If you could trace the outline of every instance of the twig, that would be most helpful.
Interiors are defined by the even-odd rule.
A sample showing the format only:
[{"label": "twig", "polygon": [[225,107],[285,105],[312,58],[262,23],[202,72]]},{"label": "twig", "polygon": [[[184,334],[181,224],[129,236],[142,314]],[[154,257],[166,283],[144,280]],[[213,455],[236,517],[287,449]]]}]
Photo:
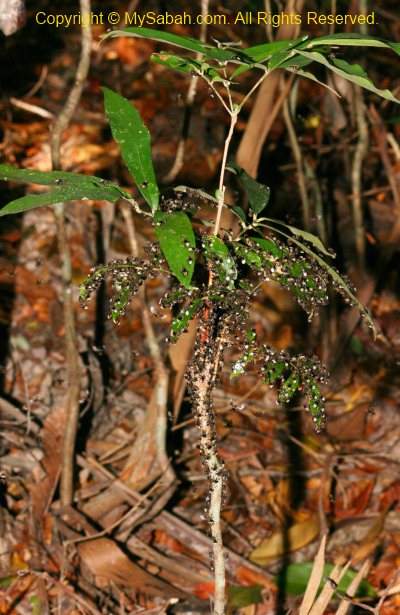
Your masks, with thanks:
[{"label": "twig", "polygon": [[[193,105],[196,94],[198,81],[198,76],[192,76],[186,97],[182,131],[175,156],[174,162],[169,172],[163,179],[163,183],[168,184],[174,181],[183,166],[186,146],[186,143],[189,130]],[[205,42],[206,40],[207,26],[205,18],[209,12],[209,0],[201,0],[201,6],[202,24],[201,24],[199,40]],[[201,60],[203,54],[197,53],[195,57],[196,60]]]},{"label": "twig", "polygon": [[237,120],[237,112],[231,112],[231,119],[229,131],[225,143],[221,167],[219,183],[217,213],[215,225],[213,233],[216,237],[219,231],[224,201],[225,189],[224,182],[226,162],[230,144],[233,134],[234,130]]},{"label": "twig", "polygon": [[90,604],[88,600],[78,593],[71,587],[61,582],[57,579],[51,576],[46,572],[42,572],[33,570],[29,570],[27,573],[43,579],[51,585],[55,586],[62,592],[71,598],[73,602],[82,607],[86,609],[94,615],[101,615],[100,611],[92,605]]},{"label": "twig", "polygon": [[391,251],[397,248],[398,241],[400,234],[400,182],[393,171],[387,145],[387,131],[385,126],[375,107],[371,104],[370,111],[372,122],[372,130],[378,146],[383,165],[392,191],[396,209],[395,214],[394,212],[396,222],[393,225],[391,233],[384,251]]},{"label": "twig", "polygon": [[[283,100],[283,113],[290,144],[295,161],[297,172],[297,179],[301,198],[302,206],[303,222],[305,230],[310,230],[311,222],[311,214],[305,175],[302,154],[292,120],[286,95]],[[293,75],[289,81],[289,82],[293,81]]]},{"label": "twig", "polygon": [[[63,202],[54,206],[57,229],[58,248],[62,265],[63,293],[63,311],[65,330],[65,338],[67,373],[67,405],[68,411],[66,423],[62,457],[62,464],[60,494],[61,504],[66,505],[71,504],[73,497],[73,475],[75,444],[79,415],[80,381],[79,355],[77,351],[72,292],[71,283],[71,260],[67,237]],[[53,169],[61,169],[61,163],[60,148],[62,135],[69,123],[80,100],[84,85],[89,69],[92,37],[90,25],[81,29],[82,42],[81,53],[74,84],[70,92],[64,107],[54,122],[51,138],[51,155]],[[90,0],[80,0],[80,14],[90,14],[91,6]]]},{"label": "twig", "polygon": [[32,407],[30,395],[29,390],[29,385],[18,349],[14,342],[13,347],[13,352],[15,355],[21,373],[24,391],[25,401],[25,407],[27,411],[26,418],[26,432],[28,435],[31,430],[32,418]]},{"label": "twig", "polygon": [[358,140],[353,161],[352,172],[352,194],[353,198],[352,202],[353,218],[355,237],[355,242],[360,269],[364,272],[365,262],[365,248],[364,229],[362,205],[361,193],[362,185],[362,170],[364,159],[369,147],[369,141],[368,124],[366,118],[362,92],[360,86],[353,85],[353,95],[355,111],[355,115],[358,129]]},{"label": "twig", "polygon": [[48,74],[48,68],[45,64],[42,68],[40,76],[38,80],[32,87],[32,88],[22,97],[26,99],[29,98],[33,96],[40,90],[46,79]]},{"label": "twig", "polygon": [[375,609],[376,615],[379,615],[381,609],[386,598],[394,593],[398,593],[400,590],[400,586],[395,586],[396,581],[400,574],[400,568],[397,569],[390,582],[386,588],[380,593],[380,599]]},{"label": "twig", "polygon": [[336,612],[336,615],[346,615],[351,605],[356,604],[352,599],[355,595],[360,584],[365,577],[367,577],[369,570],[371,567],[372,563],[370,559],[366,559],[354,578],[347,587],[345,596],[343,596],[339,607]]},{"label": "twig", "polygon": [[40,116],[47,119],[53,119],[55,115],[51,112],[36,105],[22,101],[11,96],[9,100],[13,105],[26,111]]}]

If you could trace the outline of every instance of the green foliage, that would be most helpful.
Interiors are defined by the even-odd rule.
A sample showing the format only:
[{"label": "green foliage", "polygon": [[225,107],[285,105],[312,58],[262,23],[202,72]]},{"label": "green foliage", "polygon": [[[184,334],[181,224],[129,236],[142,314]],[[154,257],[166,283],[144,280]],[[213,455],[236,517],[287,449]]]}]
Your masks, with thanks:
[{"label": "green foliage", "polygon": [[235,290],[235,281],[237,277],[237,269],[235,261],[230,252],[227,244],[217,237],[213,235],[203,236],[201,247],[203,248],[205,257],[210,261],[215,268],[221,283],[227,286],[229,290]]},{"label": "green foliage", "polygon": [[242,184],[248,198],[250,205],[254,213],[258,214],[262,212],[268,204],[270,197],[270,188],[256,181],[243,169],[236,164],[231,162],[227,165],[227,169],[233,171],[237,176],[240,183]]},{"label": "green foliage", "polygon": [[119,323],[120,319],[125,313],[127,307],[133,297],[138,291],[140,287],[147,278],[169,274],[162,268],[163,260],[161,257],[157,259],[153,250],[153,261],[130,257],[125,260],[113,260],[109,264],[97,266],[91,270],[90,274],[85,281],[80,287],[80,298],[81,304],[85,309],[87,303],[99,288],[101,284],[106,278],[110,277],[112,282],[112,288],[113,292],[110,304],[110,316],[115,323]]},{"label": "green foliage", "polygon": [[113,136],[121,149],[122,156],[140,191],[152,210],[157,210],[159,201],[159,190],[156,182],[150,147],[150,134],[133,105],[120,95],[107,88],[103,87],[105,112],[109,120]]},{"label": "green foliage", "polygon": [[322,64],[338,75],[386,99],[393,102],[400,102],[388,89],[382,90],[374,86],[373,82],[369,78],[366,72],[357,64],[350,64],[343,60],[333,58],[331,62],[321,53],[317,52],[309,52],[298,49],[298,53],[310,60]]},{"label": "green foliage", "polygon": [[[284,590],[286,594],[297,596],[304,595],[307,586],[312,572],[313,562],[306,562],[304,563],[296,563],[288,565],[285,571],[285,585]],[[356,598],[376,598],[378,594],[367,580],[363,579],[360,584],[356,593]],[[354,579],[357,574],[356,570],[348,569],[337,587],[337,592],[341,595],[345,594],[350,584]],[[319,589],[318,594],[321,592],[334,567],[332,564],[325,564],[323,575]],[[273,579],[276,584],[280,583],[280,578],[277,576]],[[338,600],[338,596],[334,595],[333,599]]]},{"label": "green foliage", "polygon": [[275,350],[272,346],[259,345],[254,336],[251,340],[247,339],[243,346],[244,353],[235,363],[232,370],[231,379],[243,373],[250,363],[255,363],[262,381],[271,387],[275,385],[278,389],[278,403],[289,403],[297,392],[302,392],[306,399],[305,409],[310,412],[317,432],[321,431],[325,424],[325,409],[324,404],[325,400],[320,390],[319,384],[328,382],[328,374],[325,368],[316,356],[310,358],[303,355],[292,357],[286,352]]},{"label": "green foliage", "polygon": [[183,285],[184,287],[189,288],[191,283],[194,269],[194,260],[195,238],[191,222],[187,214],[182,211],[168,213],[158,212],[154,215],[155,230],[162,251],[172,272]]},{"label": "green foliage", "polygon": [[[376,47],[385,47],[400,55],[400,44],[361,34],[341,34],[322,37],[310,40],[307,35],[291,41],[281,41],[240,49],[228,43],[215,46],[192,38],[148,28],[131,27],[124,30],[116,30],[103,35],[103,39],[123,36],[147,38],[170,45],[181,47],[187,51],[201,54],[208,63],[205,70],[194,69],[195,73],[200,75],[210,83],[219,75],[218,71],[230,64],[234,67],[230,79],[234,79],[240,74],[250,69],[258,69],[268,73],[278,68],[291,71],[315,62],[324,65],[327,69],[356,84],[392,102],[400,102],[389,90],[382,90],[376,87],[362,68],[356,64],[352,65],[341,59],[336,59],[332,53],[332,47],[349,46]],[[174,60],[171,53],[163,60],[163,54],[155,54],[152,59],[158,62],[162,61],[172,68],[189,72],[194,68],[185,67],[188,61],[183,59]],[[311,73],[303,71],[302,75],[317,81],[319,80]],[[217,77],[220,81],[223,77]]]},{"label": "green foliage", "polygon": [[166,66],[171,69],[181,72],[188,73],[193,76],[203,76],[211,83],[221,82],[225,84],[229,84],[228,80],[222,77],[216,69],[205,62],[202,62],[188,58],[184,58],[177,56],[164,53],[152,54],[151,60],[157,63]]},{"label": "green foliage", "polygon": [[53,190],[39,194],[25,196],[12,201],[0,210],[0,217],[11,214],[21,213],[38,207],[80,199],[106,200],[115,203],[120,197],[130,198],[129,194],[116,185],[100,178],[61,171],[46,172],[24,169],[19,169],[6,165],[0,164],[0,178],[4,181],[12,181],[27,182],[47,186],[58,186]]}]

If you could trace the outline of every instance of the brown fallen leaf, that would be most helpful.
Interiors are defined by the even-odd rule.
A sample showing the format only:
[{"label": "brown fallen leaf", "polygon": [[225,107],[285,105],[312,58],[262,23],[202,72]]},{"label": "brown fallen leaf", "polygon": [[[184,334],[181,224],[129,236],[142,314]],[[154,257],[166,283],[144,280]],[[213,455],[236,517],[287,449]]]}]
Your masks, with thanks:
[{"label": "brown fallen leaf", "polygon": [[352,557],[352,566],[363,561],[372,556],[377,547],[381,544],[381,535],[386,517],[390,509],[383,510],[374,521],[366,534],[358,546]]},{"label": "brown fallen leaf", "polygon": [[59,479],[61,468],[62,445],[67,411],[65,404],[59,403],[53,411],[48,416],[45,420],[43,433],[44,443],[44,457],[42,461],[42,466],[46,473],[45,478],[37,482],[33,482],[29,486],[32,501],[33,513],[35,519],[40,526],[42,524],[49,506],[51,502]]},{"label": "brown fallen leaf", "polygon": [[151,595],[160,596],[167,598],[187,598],[187,594],[152,575],[135,563],[131,561],[115,542],[108,538],[99,538],[93,540],[81,543],[77,545],[77,550],[83,562],[95,576],[108,581],[112,581],[118,585],[137,589],[144,593]]},{"label": "brown fallen leaf", "polygon": [[197,326],[197,320],[195,319],[189,322],[188,331],[180,336],[177,343],[170,346],[169,351],[169,357],[173,371],[172,384],[172,390],[174,414],[174,422],[178,421],[177,420],[186,385],[185,374],[186,366],[192,352]]},{"label": "brown fallen leaf", "polygon": [[[284,532],[280,529],[268,538],[262,541],[258,547],[251,552],[249,559],[253,562],[261,566],[266,564],[285,553],[287,549],[284,538]],[[303,521],[295,524],[289,528],[287,539],[288,549],[291,553],[301,548],[313,541],[319,532],[319,523],[317,517],[311,517]]]}]

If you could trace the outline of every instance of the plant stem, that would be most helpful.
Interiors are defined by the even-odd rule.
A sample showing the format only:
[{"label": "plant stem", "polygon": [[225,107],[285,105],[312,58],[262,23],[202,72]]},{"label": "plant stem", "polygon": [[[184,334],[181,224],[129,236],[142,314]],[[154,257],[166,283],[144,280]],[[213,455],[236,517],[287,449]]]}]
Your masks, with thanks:
[{"label": "plant stem", "polygon": [[[60,203],[54,206],[54,210],[56,221],[58,246],[62,267],[63,295],[63,313],[65,329],[65,340],[67,383],[67,413],[61,465],[60,499],[63,506],[71,505],[73,497],[73,475],[75,443],[79,417],[80,379],[79,355],[76,346],[76,338],[71,281],[71,260],[67,237],[64,213],[64,204]],[[82,42],[81,53],[74,84],[70,92],[65,105],[54,123],[51,139],[51,153],[53,170],[61,168],[60,148],[62,135],[69,123],[79,102],[90,65],[90,56],[92,39],[90,26],[82,29]],[[80,0],[80,8],[81,14],[90,14],[91,6],[90,0]]]},{"label": "plant stem", "polygon": [[187,369],[186,376],[189,392],[191,396],[193,413],[200,431],[200,452],[204,470],[207,475],[209,484],[208,507],[208,520],[210,524],[213,547],[212,555],[214,568],[215,590],[214,615],[223,615],[225,611],[225,561],[224,557],[220,515],[224,497],[226,476],[223,462],[218,455],[215,420],[215,415],[212,396],[222,365],[222,352],[224,345],[224,332],[227,324],[222,315],[218,313],[211,305],[207,303],[199,320],[199,325],[196,338],[194,356]]},{"label": "plant stem", "polygon": [[229,131],[225,142],[221,167],[219,183],[218,196],[218,206],[216,220],[214,230],[213,232],[215,236],[218,235],[221,219],[222,211],[224,204],[225,187],[224,184],[225,170],[228,152],[236,123],[237,122],[238,112],[233,110],[231,113],[231,119]]}]

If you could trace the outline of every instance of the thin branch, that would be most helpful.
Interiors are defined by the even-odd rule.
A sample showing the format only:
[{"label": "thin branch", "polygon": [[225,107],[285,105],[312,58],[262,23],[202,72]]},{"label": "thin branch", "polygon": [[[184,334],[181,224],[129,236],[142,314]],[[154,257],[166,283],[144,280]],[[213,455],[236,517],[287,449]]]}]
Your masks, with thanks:
[{"label": "thin branch", "polygon": [[[73,476],[75,445],[79,416],[80,378],[79,355],[77,351],[72,292],[71,283],[71,259],[64,215],[64,204],[60,203],[54,206],[57,230],[58,247],[62,266],[63,294],[63,308],[67,372],[67,407],[68,411],[66,423],[61,465],[62,465],[60,493],[60,497],[62,505],[69,505],[73,498]],[[92,37],[90,25],[81,29],[82,42],[80,58],[76,73],[75,82],[70,92],[64,107],[54,123],[51,138],[51,154],[53,171],[61,168],[61,157],[60,152],[62,134],[69,124],[81,97],[84,85],[89,69]],[[90,0],[80,0],[80,14],[90,14],[91,6]]]},{"label": "thin branch", "polygon": [[362,189],[362,171],[363,163],[369,147],[369,135],[362,92],[359,86],[353,85],[355,115],[358,129],[358,140],[353,161],[352,171],[351,175],[352,179],[352,204],[353,218],[355,237],[355,242],[359,265],[363,272],[365,264],[365,247],[364,228],[361,193]]},{"label": "thin branch", "polygon": [[219,231],[221,219],[222,211],[224,204],[225,187],[224,184],[225,170],[228,152],[234,130],[237,120],[238,112],[232,112],[230,126],[228,134],[226,139],[224,148],[220,174],[218,196],[218,206],[216,220],[214,230],[213,232],[216,237]]},{"label": "thin branch", "polygon": [[[297,178],[302,205],[303,222],[305,230],[310,230],[311,222],[310,223],[311,214],[307,188],[306,177],[304,170],[303,159],[302,154],[292,120],[288,104],[287,95],[283,100],[283,114],[289,138],[289,140],[296,166],[297,172]],[[293,75],[290,81],[289,79],[290,84],[293,80]]]}]

